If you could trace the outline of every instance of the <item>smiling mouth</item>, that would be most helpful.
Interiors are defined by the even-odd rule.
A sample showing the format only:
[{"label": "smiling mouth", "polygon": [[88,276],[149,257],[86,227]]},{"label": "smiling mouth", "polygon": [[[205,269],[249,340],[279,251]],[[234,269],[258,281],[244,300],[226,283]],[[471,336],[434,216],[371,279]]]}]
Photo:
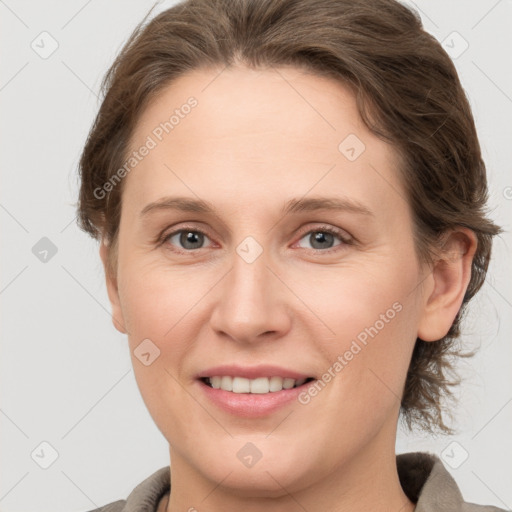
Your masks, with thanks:
[{"label": "smiling mouth", "polygon": [[204,377],[200,379],[203,383],[212,388],[235,393],[256,394],[265,394],[278,392],[284,390],[296,388],[307,384],[315,379],[312,377],[299,379],[285,378],[277,376],[269,377],[262,377],[251,379],[242,377],[222,376],[214,376],[210,377]]}]

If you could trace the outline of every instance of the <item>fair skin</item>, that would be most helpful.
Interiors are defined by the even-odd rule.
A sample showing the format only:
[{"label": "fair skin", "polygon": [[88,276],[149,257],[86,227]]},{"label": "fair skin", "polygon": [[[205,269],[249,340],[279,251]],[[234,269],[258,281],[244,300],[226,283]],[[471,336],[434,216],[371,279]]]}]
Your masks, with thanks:
[{"label": "fair skin", "polygon": [[[337,82],[289,67],[255,71],[239,66],[223,70],[196,70],[180,77],[152,100],[139,119],[130,146],[138,149],[157,126],[192,95],[199,103],[125,178],[115,275],[107,275],[107,286],[117,329],[128,334],[136,379],[149,412],[170,445],[172,491],[168,502],[162,499],[159,510],[238,511],[409,511],[414,508],[399,484],[394,449],[401,394],[416,337],[433,342],[446,334],[460,306],[469,281],[476,240],[472,232],[462,228],[447,235],[446,254],[433,267],[419,262],[415,252],[411,212],[397,170],[394,149],[370,133],[361,121],[352,93]],[[396,304],[402,307],[307,405],[294,401],[259,417],[247,417],[223,409],[209,398],[197,374],[212,366],[232,364],[248,367],[269,363],[319,379],[362,332]],[[353,209],[280,212],[288,200],[333,197],[362,205],[367,213]],[[172,195],[211,202],[216,213],[182,211],[162,207],[141,211],[149,205]],[[337,147],[351,133],[365,144],[365,151],[352,162]],[[146,367],[133,354],[143,339],[150,339],[161,355]],[[235,249],[248,235],[256,240],[263,252],[249,264]],[[249,468],[236,455],[249,442],[256,446],[262,458]],[[100,254],[106,266],[109,247],[102,242]],[[342,238],[322,231],[322,226],[337,230]],[[187,244],[186,234],[192,230],[197,235]]]}]

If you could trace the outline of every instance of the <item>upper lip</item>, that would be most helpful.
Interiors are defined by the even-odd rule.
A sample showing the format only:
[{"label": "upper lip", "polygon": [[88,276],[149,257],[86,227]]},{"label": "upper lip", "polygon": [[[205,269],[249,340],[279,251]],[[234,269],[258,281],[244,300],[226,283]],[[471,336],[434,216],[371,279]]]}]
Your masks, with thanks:
[{"label": "upper lip", "polygon": [[241,377],[251,379],[262,377],[268,377],[277,376],[285,378],[291,378],[297,380],[312,377],[312,375],[274,365],[263,365],[251,366],[229,365],[222,365],[208,368],[201,372],[195,377],[199,379],[216,376],[222,376]]}]

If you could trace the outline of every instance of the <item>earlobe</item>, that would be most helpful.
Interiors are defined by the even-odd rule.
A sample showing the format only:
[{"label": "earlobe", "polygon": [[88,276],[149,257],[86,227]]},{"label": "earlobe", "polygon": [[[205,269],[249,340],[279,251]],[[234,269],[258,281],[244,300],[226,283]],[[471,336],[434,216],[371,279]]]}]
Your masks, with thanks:
[{"label": "earlobe", "polygon": [[100,245],[100,257],[102,261],[104,269],[107,291],[112,310],[112,321],[115,328],[120,332],[127,335],[127,331],[125,324],[119,297],[117,278],[114,274],[109,262],[109,252],[113,248],[102,238]]},{"label": "earlobe", "polygon": [[444,337],[448,332],[461,306],[471,278],[472,261],[477,247],[477,239],[473,231],[466,228],[460,228],[446,234],[442,250],[433,267],[430,280],[433,284],[425,301],[418,328],[418,337],[425,341],[436,341]]}]

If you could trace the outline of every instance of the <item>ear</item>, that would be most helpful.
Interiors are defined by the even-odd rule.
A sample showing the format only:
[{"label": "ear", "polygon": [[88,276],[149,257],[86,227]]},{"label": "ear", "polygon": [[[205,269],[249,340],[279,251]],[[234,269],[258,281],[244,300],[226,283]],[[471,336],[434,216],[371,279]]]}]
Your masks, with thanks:
[{"label": "ear", "polygon": [[444,337],[448,332],[460,308],[471,277],[472,262],[478,243],[477,238],[473,231],[466,228],[460,228],[449,232],[445,236],[445,241],[428,279],[430,286],[418,328],[418,337],[425,341],[436,341]]},{"label": "ear", "polygon": [[117,282],[117,278],[109,265],[109,252],[114,249],[102,238],[100,245],[100,255],[104,268],[107,290],[112,309],[112,321],[115,328],[120,332],[127,335],[127,332],[120,302]]}]

